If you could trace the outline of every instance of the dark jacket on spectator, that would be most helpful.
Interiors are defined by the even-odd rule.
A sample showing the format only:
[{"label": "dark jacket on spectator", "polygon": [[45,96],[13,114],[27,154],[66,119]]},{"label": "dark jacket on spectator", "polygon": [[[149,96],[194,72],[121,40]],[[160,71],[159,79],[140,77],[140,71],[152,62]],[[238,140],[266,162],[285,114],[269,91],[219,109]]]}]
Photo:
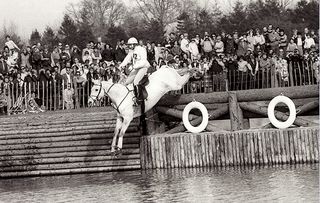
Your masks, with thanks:
[{"label": "dark jacket on spectator", "polygon": [[50,67],[51,67],[51,53],[49,52],[43,52],[42,55],[42,59],[49,59],[47,60],[42,60],[42,66],[47,68]]},{"label": "dark jacket on spectator", "polygon": [[114,54],[112,49],[104,49],[101,54],[102,58],[102,61],[113,61],[114,59]]},{"label": "dark jacket on spectator", "polygon": [[24,78],[24,82],[31,83],[32,82],[36,82],[37,81],[37,77],[35,76],[33,76],[29,74],[30,75],[28,75]]},{"label": "dark jacket on spectator", "polygon": [[213,73],[214,74],[222,73],[223,71],[223,67],[221,65],[220,66],[216,60],[213,60],[211,67],[209,68],[209,72]]},{"label": "dark jacket on spectator", "polygon": [[7,63],[3,60],[0,60],[0,72],[1,74],[5,74],[8,73],[9,70],[8,67]]},{"label": "dark jacket on spectator", "polygon": [[126,56],[126,53],[124,48],[118,47],[117,47],[115,51],[115,57],[116,61],[120,62],[118,61],[122,62]]}]

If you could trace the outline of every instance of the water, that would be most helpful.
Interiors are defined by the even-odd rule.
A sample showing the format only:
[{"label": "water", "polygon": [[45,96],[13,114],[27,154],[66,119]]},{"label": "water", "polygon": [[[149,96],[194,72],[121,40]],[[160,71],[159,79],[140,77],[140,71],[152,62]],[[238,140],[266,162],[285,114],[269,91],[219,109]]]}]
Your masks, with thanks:
[{"label": "water", "polygon": [[0,201],[5,203],[10,202],[200,202],[304,202],[319,202],[319,170],[318,165],[298,165],[294,166],[287,166],[252,168],[207,168],[185,169],[134,171],[72,175],[44,177],[5,179],[0,180]]}]

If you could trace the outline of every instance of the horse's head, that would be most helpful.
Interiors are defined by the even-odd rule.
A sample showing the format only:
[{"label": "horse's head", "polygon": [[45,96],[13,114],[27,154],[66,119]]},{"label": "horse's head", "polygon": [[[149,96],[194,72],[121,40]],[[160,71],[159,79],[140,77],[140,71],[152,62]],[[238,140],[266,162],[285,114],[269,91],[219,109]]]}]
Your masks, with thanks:
[{"label": "horse's head", "polygon": [[91,87],[91,92],[90,96],[88,100],[88,106],[91,107],[94,103],[96,100],[100,100],[103,96],[104,98],[105,91],[103,87],[102,86],[102,82],[99,80],[92,80],[93,84],[92,89]]}]

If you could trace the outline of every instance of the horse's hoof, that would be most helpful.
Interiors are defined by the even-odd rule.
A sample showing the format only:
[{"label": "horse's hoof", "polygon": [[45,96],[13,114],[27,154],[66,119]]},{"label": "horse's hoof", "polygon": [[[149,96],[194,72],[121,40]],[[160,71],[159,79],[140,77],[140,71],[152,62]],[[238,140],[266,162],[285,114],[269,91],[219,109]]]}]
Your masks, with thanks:
[{"label": "horse's hoof", "polygon": [[118,151],[111,151],[111,156],[114,156],[112,157],[116,156],[117,152]]},{"label": "horse's hoof", "polygon": [[116,151],[116,156],[122,155],[122,149],[121,148],[117,148]]}]

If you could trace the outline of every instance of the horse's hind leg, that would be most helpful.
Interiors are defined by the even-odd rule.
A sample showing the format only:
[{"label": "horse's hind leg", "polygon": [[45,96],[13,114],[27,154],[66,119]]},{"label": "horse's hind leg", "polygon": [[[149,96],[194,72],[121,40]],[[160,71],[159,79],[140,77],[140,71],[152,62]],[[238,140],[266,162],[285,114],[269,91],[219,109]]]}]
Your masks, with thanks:
[{"label": "horse's hind leg", "polygon": [[119,135],[122,125],[122,118],[119,116],[117,116],[116,125],[113,138],[111,148],[111,153],[114,153],[116,150],[116,146],[117,136]]},{"label": "horse's hind leg", "polygon": [[133,118],[131,117],[124,117],[123,120],[122,125],[119,136],[118,143],[118,150],[121,150],[123,145],[123,137]]}]

